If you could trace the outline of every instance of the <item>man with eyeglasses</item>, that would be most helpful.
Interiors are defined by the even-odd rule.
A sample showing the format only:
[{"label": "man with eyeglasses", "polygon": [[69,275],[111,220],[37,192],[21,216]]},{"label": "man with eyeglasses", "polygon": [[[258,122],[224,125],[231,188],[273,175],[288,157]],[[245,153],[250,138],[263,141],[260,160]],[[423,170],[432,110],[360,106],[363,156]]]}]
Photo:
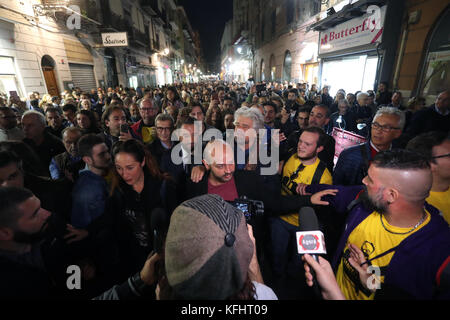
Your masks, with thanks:
[{"label": "man with eyeglasses", "polygon": [[443,132],[433,131],[417,136],[408,143],[407,148],[422,154],[430,159],[430,166],[433,177],[433,181],[429,196],[425,201],[439,210],[446,221],[450,224],[450,135]]},{"label": "man with eyeglasses", "polygon": [[378,110],[373,119],[371,129],[371,137],[369,141],[360,145],[351,147],[342,151],[339,158],[333,173],[333,181],[335,185],[361,185],[363,178],[367,175],[367,171],[372,160],[378,152],[392,149],[392,141],[400,137],[404,127],[405,121],[405,116],[403,112],[393,107],[383,107]]},{"label": "man with eyeglasses", "polygon": [[137,122],[131,126],[132,134],[142,140],[145,144],[152,143],[156,137],[156,133],[154,128],[155,124],[155,119],[158,113],[159,109],[152,99],[142,99],[139,105],[140,113],[142,119]]},{"label": "man with eyeglasses", "polygon": [[0,107],[0,141],[21,140],[24,138],[24,134],[22,130],[17,127],[17,117],[13,109],[6,107]]}]

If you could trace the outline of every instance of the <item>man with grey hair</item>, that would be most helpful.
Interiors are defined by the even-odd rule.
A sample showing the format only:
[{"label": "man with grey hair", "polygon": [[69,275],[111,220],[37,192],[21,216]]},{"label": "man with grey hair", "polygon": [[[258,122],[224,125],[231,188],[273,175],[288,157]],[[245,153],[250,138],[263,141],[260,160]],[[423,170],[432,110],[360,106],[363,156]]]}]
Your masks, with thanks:
[{"label": "man with grey hair", "polygon": [[[264,129],[264,116],[255,108],[242,107],[235,111],[235,123],[234,121],[235,128],[234,132],[235,144],[234,153],[235,151],[236,169],[239,170],[254,170],[259,167],[258,150],[258,136],[259,130]],[[242,153],[245,157],[241,157]]]},{"label": "man with grey hair", "polygon": [[33,149],[39,157],[43,166],[47,169],[47,175],[50,177],[49,166],[53,157],[61,153],[65,152],[65,147],[61,140],[46,131],[46,121],[44,115],[37,111],[31,110],[24,113],[22,117],[22,126],[25,137],[23,141]]},{"label": "man with grey hair", "polygon": [[[369,102],[369,96],[366,92],[361,92],[357,94],[355,104],[350,110],[354,115],[356,119],[356,124],[363,123],[369,124],[370,119],[372,116],[372,111],[370,107],[368,106]],[[363,136],[366,132],[362,131],[364,132],[360,132]]]},{"label": "man with grey hair", "polygon": [[132,135],[137,137],[145,143],[151,143],[156,137],[156,133],[154,128],[155,124],[155,119],[159,111],[159,107],[155,104],[153,99],[146,98],[148,99],[142,99],[139,104],[139,109],[141,117],[141,120],[140,120],[131,126]]},{"label": "man with grey hair", "polygon": [[353,113],[349,111],[350,109],[350,105],[346,99],[340,99],[338,102],[338,111],[331,114],[330,119],[330,131],[331,133],[334,127],[340,128],[347,131],[357,132],[356,121],[355,117]]},{"label": "man with grey hair", "polygon": [[345,149],[340,155],[333,174],[333,183],[336,185],[361,185],[363,178],[367,175],[367,171],[373,158],[378,152],[392,149],[392,144],[394,140],[400,137],[405,124],[405,117],[404,112],[396,108],[390,107],[381,107],[374,116],[371,127],[371,137],[369,141],[363,144]]}]

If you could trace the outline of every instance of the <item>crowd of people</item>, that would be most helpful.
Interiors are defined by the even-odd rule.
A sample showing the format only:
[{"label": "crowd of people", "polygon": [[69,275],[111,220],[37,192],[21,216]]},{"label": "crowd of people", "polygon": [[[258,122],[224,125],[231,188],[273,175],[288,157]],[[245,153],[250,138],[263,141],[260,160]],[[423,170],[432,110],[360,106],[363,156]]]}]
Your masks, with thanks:
[{"label": "crowd of people", "polygon": [[[321,298],[309,287],[318,282],[324,299],[450,299],[450,90],[441,92],[432,106],[426,106],[423,98],[411,98],[406,106],[400,91],[390,92],[386,82],[381,82],[376,91],[348,93],[341,89],[332,98],[327,87],[306,84],[255,83],[250,80],[246,83],[206,82],[149,88],[97,88],[85,93],[79,88],[54,97],[33,92],[27,99],[0,97],[0,268],[1,298],[123,299],[304,299]],[[299,211],[303,207],[314,207],[326,240],[327,254],[316,261],[309,255],[300,256],[297,252],[296,232],[300,231]],[[360,135],[367,142],[344,149],[335,164],[335,140],[332,135],[333,127]],[[68,285],[68,265],[80,269],[80,286],[75,290]],[[269,170],[275,163],[275,173]]]}]

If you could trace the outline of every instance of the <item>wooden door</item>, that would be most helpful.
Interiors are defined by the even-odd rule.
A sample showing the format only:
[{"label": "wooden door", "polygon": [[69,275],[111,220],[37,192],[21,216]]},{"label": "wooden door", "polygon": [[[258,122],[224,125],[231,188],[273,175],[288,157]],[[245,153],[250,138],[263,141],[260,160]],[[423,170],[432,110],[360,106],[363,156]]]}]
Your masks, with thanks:
[{"label": "wooden door", "polygon": [[48,93],[52,96],[59,96],[60,94],[58,88],[56,79],[55,74],[53,68],[49,67],[43,67],[43,71],[46,84]]}]

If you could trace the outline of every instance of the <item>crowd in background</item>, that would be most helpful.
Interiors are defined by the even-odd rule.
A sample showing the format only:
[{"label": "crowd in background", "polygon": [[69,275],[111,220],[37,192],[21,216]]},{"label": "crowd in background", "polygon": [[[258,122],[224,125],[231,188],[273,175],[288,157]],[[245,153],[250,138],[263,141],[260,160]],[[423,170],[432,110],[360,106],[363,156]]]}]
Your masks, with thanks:
[{"label": "crowd in background", "polygon": [[[399,243],[417,243],[411,250],[427,250],[416,255],[410,276],[428,272],[416,287],[408,286],[394,258],[383,262],[387,296],[393,292],[409,298],[449,297],[449,288],[440,288],[435,279],[448,269],[450,206],[450,94],[448,90],[439,94],[434,104],[428,107],[420,96],[405,100],[400,91],[390,91],[387,82],[381,82],[376,91],[350,92],[340,89],[333,98],[327,86],[319,89],[315,84],[257,83],[250,79],[245,83],[208,82],[179,84],[154,88],[93,88],[89,93],[76,88],[56,96],[34,92],[25,99],[0,97],[0,198],[3,204],[0,210],[0,281],[7,286],[0,293],[1,297],[58,297],[114,299],[137,295],[156,296],[161,299],[179,298],[202,299],[210,297],[218,299],[307,299],[312,297],[310,268],[315,268],[325,298],[370,299],[379,294],[369,290],[359,278],[367,269],[369,256],[393,241],[400,257],[404,257]],[[278,171],[271,175],[260,174],[267,165],[259,157],[255,164],[248,161],[252,144],[244,146],[244,163],[237,161],[236,151],[239,146],[216,141],[199,141],[193,131],[198,121],[203,131],[217,128],[226,138],[226,131],[264,130],[266,145],[276,144]],[[327,240],[327,260],[335,259],[333,269],[339,289],[330,285],[329,267],[323,258],[320,265],[306,258],[309,268],[296,252],[295,232],[300,231],[298,210],[305,206],[314,206]],[[412,231],[405,219],[398,225],[381,217],[381,226],[406,235],[399,241],[386,236],[373,252],[364,251],[369,237],[363,231],[373,228],[370,213],[423,211],[425,200],[427,210]],[[366,186],[373,208],[354,227],[350,235],[344,227],[355,209],[333,202],[330,198],[348,195],[347,206]],[[234,207],[227,203],[243,196],[264,202],[264,215],[251,217],[250,231]],[[362,136],[367,142],[344,150],[335,163],[335,141],[332,135],[334,127]],[[379,179],[384,188],[373,189],[377,170],[429,170],[432,181],[423,176],[403,177],[387,182],[387,175]],[[67,290],[65,267],[71,263],[81,267],[83,290]],[[165,242],[159,249],[155,217],[161,217]],[[198,143],[206,155],[201,163],[194,163],[192,153]],[[214,157],[213,146],[233,158],[233,164]],[[421,231],[433,249],[412,238]],[[422,179],[421,188],[398,186],[394,182],[413,184]],[[178,145],[181,164],[173,160],[172,152]],[[181,129],[190,137],[172,136],[175,129]],[[393,196],[382,193],[390,184]],[[347,239],[363,244],[351,247]]]}]

